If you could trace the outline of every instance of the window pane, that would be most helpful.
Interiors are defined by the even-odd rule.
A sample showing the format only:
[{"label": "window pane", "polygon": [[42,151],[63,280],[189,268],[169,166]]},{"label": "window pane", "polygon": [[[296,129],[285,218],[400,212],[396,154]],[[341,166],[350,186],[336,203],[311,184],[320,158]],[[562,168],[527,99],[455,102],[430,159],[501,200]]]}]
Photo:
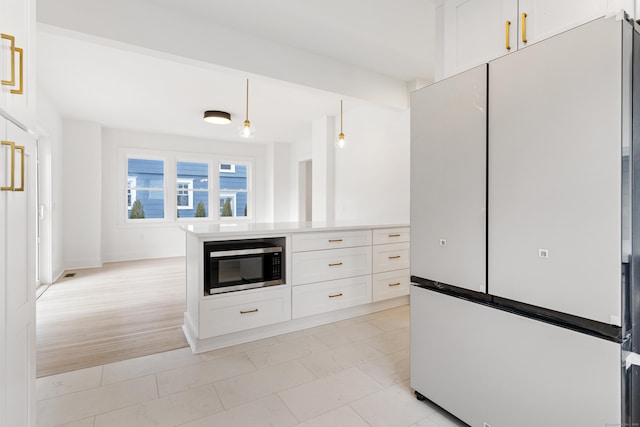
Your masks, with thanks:
[{"label": "window pane", "polygon": [[155,160],[132,158],[127,158],[127,218],[132,219],[160,219],[164,218],[164,193],[164,160]]},{"label": "window pane", "polygon": [[179,218],[207,217],[209,178],[208,176],[209,168],[209,163],[189,162],[177,162],[176,194],[177,196],[176,204]]},{"label": "window pane", "polygon": [[164,218],[164,190],[146,190],[136,189],[136,198],[132,205],[131,209],[127,212],[130,219],[149,219]]},{"label": "window pane", "polygon": [[220,217],[247,217],[248,193],[248,166],[240,164],[219,164],[220,193],[219,200]]}]

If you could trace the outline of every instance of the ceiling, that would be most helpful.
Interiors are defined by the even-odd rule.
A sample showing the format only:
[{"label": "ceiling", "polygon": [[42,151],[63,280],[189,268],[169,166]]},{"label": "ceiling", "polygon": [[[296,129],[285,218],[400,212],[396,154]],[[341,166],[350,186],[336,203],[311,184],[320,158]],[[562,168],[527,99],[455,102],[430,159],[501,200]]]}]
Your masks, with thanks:
[{"label": "ceiling", "polygon": [[[103,38],[80,31],[69,20],[73,12],[64,10],[65,20],[57,20],[38,9],[38,83],[59,109],[63,117],[94,121],[109,127],[228,140],[240,140],[238,129],[245,117],[245,79],[250,79],[249,102],[249,117],[256,132],[255,142],[292,142],[311,139],[311,121],[329,115],[339,115],[339,100],[344,98],[345,112],[369,102],[342,93],[285,81],[245,70],[241,71],[218,64],[129,46],[125,43],[109,43]],[[206,21],[207,25],[223,28],[329,60],[399,81],[432,81],[434,50],[433,4],[427,0],[264,0],[229,1],[210,0],[130,0],[147,9],[152,20],[155,8],[190,19]],[[231,112],[233,123],[225,126],[205,124],[202,120],[202,113],[210,108]],[[84,5],[99,0],[82,0]]]}]

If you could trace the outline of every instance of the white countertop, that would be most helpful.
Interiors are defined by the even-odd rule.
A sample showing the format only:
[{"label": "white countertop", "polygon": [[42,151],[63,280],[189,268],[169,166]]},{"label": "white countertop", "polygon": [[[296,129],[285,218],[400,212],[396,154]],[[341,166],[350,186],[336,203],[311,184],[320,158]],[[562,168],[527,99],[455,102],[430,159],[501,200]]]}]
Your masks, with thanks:
[{"label": "white countertop", "polygon": [[378,229],[406,227],[410,224],[365,224],[350,222],[320,223],[312,222],[305,222],[299,223],[295,222],[279,223],[259,223],[243,222],[241,223],[206,223],[185,225],[180,227],[186,232],[200,238],[214,238],[240,236],[254,236],[258,237],[266,235],[271,236],[280,234],[306,232],[325,231],[358,230],[367,229]]}]

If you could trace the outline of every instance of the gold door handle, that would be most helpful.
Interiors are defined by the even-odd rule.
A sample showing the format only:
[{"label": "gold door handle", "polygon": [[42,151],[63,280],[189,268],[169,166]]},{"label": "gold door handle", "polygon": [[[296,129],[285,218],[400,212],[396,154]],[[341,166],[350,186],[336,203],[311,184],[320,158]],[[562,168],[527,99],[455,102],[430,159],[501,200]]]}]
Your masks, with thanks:
[{"label": "gold door handle", "polygon": [[510,29],[511,21],[508,21],[507,19],[505,26],[505,46],[506,50],[510,50],[511,49],[509,40],[510,38]]},{"label": "gold door handle", "polygon": [[398,259],[402,256],[396,255],[394,256],[389,256],[388,259]]},{"label": "gold door handle", "polygon": [[10,93],[15,94],[23,94],[23,49],[21,48],[16,47],[15,50],[19,55],[19,88],[17,89],[11,89]]},{"label": "gold door handle", "polygon": [[259,311],[256,307],[255,309],[243,311],[240,311],[241,316],[242,315],[251,313],[255,313]]},{"label": "gold door handle", "polygon": [[334,298],[343,296],[343,293],[339,293],[337,294],[329,295],[328,297],[330,298]]},{"label": "gold door handle", "polygon": [[396,282],[394,283],[389,283],[388,286],[391,287],[398,286],[402,284],[400,282]]},{"label": "gold door handle", "polygon": [[398,234],[389,234],[388,237],[390,238],[399,237],[402,235]]},{"label": "gold door handle", "polygon": [[1,141],[1,145],[10,147],[11,155],[10,178],[10,186],[0,187],[0,191],[13,191],[16,189],[14,188],[15,182],[14,178],[15,172],[15,148],[16,148],[14,143],[9,141]]},{"label": "gold door handle", "polygon": [[344,264],[341,262],[337,262],[339,263],[332,263],[328,264],[329,267],[338,266],[340,266]]},{"label": "gold door handle", "polygon": [[522,37],[522,41],[523,43],[527,43],[526,30],[526,21],[527,15],[526,13],[522,13],[521,15],[521,19]]},{"label": "gold door handle", "polygon": [[0,34],[0,37],[3,39],[9,40],[11,44],[10,50],[11,56],[11,80],[1,80],[2,85],[6,85],[13,86],[15,85],[15,50],[16,52],[15,43],[15,37],[7,34]]},{"label": "gold door handle", "polygon": [[19,146],[15,145],[15,150],[20,150],[21,154],[21,176],[20,187],[13,188],[15,192],[20,192],[24,191],[24,184],[25,184],[24,180],[25,174],[24,170],[25,164],[25,154],[24,150],[25,150],[24,146]]},{"label": "gold door handle", "polygon": [[343,241],[343,239],[329,239],[328,242],[331,243],[338,243]]}]

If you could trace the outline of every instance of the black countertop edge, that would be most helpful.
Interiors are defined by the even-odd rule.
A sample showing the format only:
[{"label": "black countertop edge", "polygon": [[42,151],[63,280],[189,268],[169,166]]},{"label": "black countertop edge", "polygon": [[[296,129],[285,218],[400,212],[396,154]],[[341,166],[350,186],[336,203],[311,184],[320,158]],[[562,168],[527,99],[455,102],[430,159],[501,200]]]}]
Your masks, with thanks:
[{"label": "black countertop edge", "polygon": [[411,282],[415,286],[487,306],[507,312],[540,321],[588,335],[621,344],[623,340],[621,327],[604,323],[544,308],[471,290],[411,275]]}]

